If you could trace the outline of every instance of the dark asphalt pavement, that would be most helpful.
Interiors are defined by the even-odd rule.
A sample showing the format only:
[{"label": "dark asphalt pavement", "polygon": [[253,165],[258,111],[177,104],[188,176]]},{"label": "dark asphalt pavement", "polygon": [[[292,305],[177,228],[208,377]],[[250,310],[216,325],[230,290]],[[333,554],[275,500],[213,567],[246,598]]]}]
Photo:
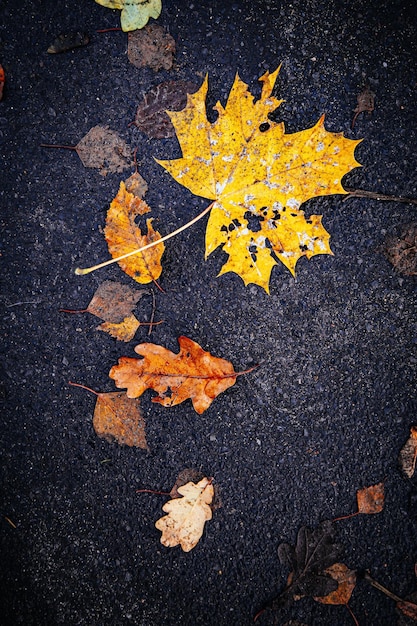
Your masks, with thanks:
[{"label": "dark asphalt pavement", "polygon": [[[4,96],[0,104],[0,193],[2,230],[1,293],[4,354],[1,369],[1,594],[0,622],[6,626],[250,626],[256,613],[284,587],[289,571],[279,563],[277,548],[284,541],[294,544],[299,528],[356,511],[356,490],[385,480],[386,502],[382,513],[337,522],[337,535],[343,551],[343,562],[353,569],[369,570],[374,578],[402,598],[416,591],[417,533],[416,478],[407,480],[398,467],[398,454],[416,420],[416,278],[399,274],[379,251],[386,237],[416,219],[415,205],[338,196],[311,199],[303,207],[307,214],[322,214],[334,255],[299,260],[296,279],[281,265],[272,270],[271,295],[231,273],[215,278],[225,260],[220,250],[204,262],[204,220],[167,243],[160,283],[166,293],[154,289],[157,318],[166,321],[152,331],[151,340],[176,352],[178,336],[186,335],[216,356],[230,360],[238,371],[260,362],[258,370],[241,377],[200,416],[189,401],[169,410],[151,403],[151,391],[142,396],[149,452],[119,446],[96,437],[92,424],[95,397],[67,384],[73,380],[103,392],[116,390],[107,373],[121,355],[134,356],[134,345],[148,340],[147,327],[140,328],[134,341],[124,344],[94,329],[98,321],[90,315],[68,316],[59,308],[85,308],[98,285],[108,278],[134,284],[116,265],[81,278],[73,270],[108,258],[102,230],[108,205],[132,170],[105,176],[84,167],[75,152],[41,149],[40,143],[76,144],[94,125],[109,125],[137,152],[138,167],[150,187],[146,197],[160,232],[170,233],[208,205],[175,182],[154,160],[180,157],[177,139],[152,140],[130,125],[143,94],[160,81],[180,79],[198,82],[209,73],[209,106],[227,99],[236,71],[258,97],[258,77],[282,64],[276,94],[286,100],[277,114],[289,133],[311,127],[325,112],[327,129],[362,141],[355,153],[362,166],[345,177],[345,186],[417,198],[416,144],[417,12],[415,1],[331,2],[327,0],[164,1],[160,22],[177,42],[176,64],[172,70],[137,69],[126,55],[127,36],[120,32],[97,34],[96,30],[119,26],[119,14],[88,0],[0,0],[0,61],[6,73]],[[223,506],[215,510],[197,547],[188,554],[160,545],[160,533],[154,526],[166,497],[134,492],[143,487],[169,492],[181,470],[189,466],[214,479]],[[291,619],[310,626],[352,626],[353,621],[346,607],[325,606],[307,597],[283,613],[263,612],[259,626],[287,623]],[[395,602],[360,580],[349,604],[360,626],[397,625]],[[46,52],[58,34],[79,30],[90,34],[90,45],[58,56]],[[367,83],[376,95],[374,113],[359,115],[353,132],[351,126],[357,95]],[[143,319],[149,319],[151,298],[137,308]]]}]

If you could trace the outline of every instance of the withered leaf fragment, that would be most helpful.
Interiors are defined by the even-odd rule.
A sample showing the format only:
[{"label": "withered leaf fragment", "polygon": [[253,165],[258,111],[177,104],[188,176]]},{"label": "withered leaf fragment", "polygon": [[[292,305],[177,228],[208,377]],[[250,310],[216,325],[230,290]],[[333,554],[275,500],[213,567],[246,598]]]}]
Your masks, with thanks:
[{"label": "withered leaf fragment", "polygon": [[170,492],[171,499],[179,498],[181,495],[178,490],[181,487],[189,482],[197,483],[203,479],[204,475],[201,471],[191,468],[186,468],[179,473],[176,481]]},{"label": "withered leaf fragment", "polygon": [[187,94],[191,94],[197,91],[199,86],[189,81],[179,80],[163,82],[157,85],[144,95],[143,100],[138,106],[134,123],[139,129],[151,138],[156,139],[172,137],[175,135],[174,128],[166,111],[178,111],[187,105]]},{"label": "withered leaf fragment", "polygon": [[161,543],[167,547],[172,547],[180,545],[184,552],[188,552],[195,547],[202,535],[204,528],[205,522],[212,518],[212,511],[210,505],[212,501],[214,493],[212,481],[205,477],[197,483],[190,482],[178,488],[178,492],[182,497],[173,499],[167,502],[162,508],[168,515],[164,516],[155,523],[156,528],[162,532]]},{"label": "withered leaf fragment", "polygon": [[75,147],[76,151],[85,167],[98,169],[104,177],[109,173],[115,173],[120,172],[132,166],[132,156],[130,147],[124,142],[116,132],[111,130],[108,126],[98,126],[92,128]]},{"label": "withered leaf fragment", "polygon": [[132,174],[129,178],[125,180],[125,187],[127,191],[135,196],[140,199],[143,199],[148,189],[148,186],[144,178],[136,171],[136,172]]},{"label": "withered leaf fragment", "polygon": [[410,431],[410,435],[407,441],[403,447],[400,452],[399,459],[400,465],[404,473],[408,478],[412,477],[414,473],[416,468],[417,454],[417,426],[411,426]]},{"label": "withered leaf fragment", "polygon": [[334,528],[331,522],[325,520],[317,528],[312,530],[303,526],[298,533],[295,548],[286,542],[279,545],[278,554],[281,564],[287,567],[291,570],[285,590],[276,598],[272,602],[268,607],[274,609],[291,605],[293,601],[297,600],[305,596],[326,596],[338,589],[338,583],[326,570],[337,562],[340,551],[340,547],[335,543]]},{"label": "withered leaf fragment", "polygon": [[354,110],[355,115],[352,121],[351,128],[353,129],[357,118],[360,113],[366,112],[370,114],[374,109],[374,105],[375,93],[372,92],[369,85],[366,85],[361,92],[357,97],[358,106]]},{"label": "withered leaf fragment", "polygon": [[145,289],[137,290],[116,281],[104,281],[97,289],[87,309],[88,312],[110,323],[121,323],[127,317],[131,315],[138,302],[147,292]]},{"label": "withered leaf fragment", "polygon": [[63,53],[78,47],[86,46],[89,42],[89,37],[86,33],[79,32],[75,32],[60,34],[48,48],[47,52],[51,54]]},{"label": "withered leaf fragment", "polygon": [[381,512],[384,507],[384,483],[382,482],[375,485],[365,487],[357,491],[357,495],[358,513],[367,514],[376,514]]},{"label": "withered leaf fragment", "polygon": [[159,24],[152,23],[139,30],[128,33],[128,59],[133,65],[139,68],[148,67],[155,71],[162,69],[168,70],[172,68],[175,51],[175,41],[170,34],[165,31]]},{"label": "withered leaf fragment", "polygon": [[139,397],[148,389],[154,389],[159,395],[151,400],[167,407],[176,405],[190,398],[196,412],[200,414],[204,412],[218,395],[236,383],[236,374],[232,364],[224,359],[212,356],[209,352],[204,351],[197,343],[182,335],[178,340],[180,352],[175,354],[163,347],[149,343],[138,344],[134,351],[143,356],[141,360],[128,357],[121,357],[117,365],[113,366],[109,374],[118,388],[126,388],[128,397]]},{"label": "withered leaf fragment", "polygon": [[[106,226],[104,232],[110,254],[114,258],[127,254],[161,238],[161,234],[153,229],[152,219],[146,219],[147,233],[143,233],[136,223],[136,218],[151,211],[146,202],[127,190],[123,180],[120,184],[118,193],[112,202],[106,216]],[[149,249],[117,262],[122,270],[137,282],[143,284],[158,280],[162,272],[161,258],[166,247],[162,243]]]},{"label": "withered leaf fragment", "polygon": [[137,330],[140,326],[140,323],[136,317],[132,313],[132,315],[125,317],[123,321],[118,323],[106,322],[102,323],[96,329],[106,332],[116,339],[120,341],[128,342],[132,340]]},{"label": "withered leaf fragment", "polygon": [[93,425],[97,435],[110,441],[115,440],[120,444],[138,448],[148,449],[145,433],[145,422],[141,414],[139,401],[134,399],[128,398],[124,392],[115,392],[111,393],[102,393],[98,394],[93,420]]},{"label": "withered leaf fragment", "polygon": [[349,569],[344,563],[335,563],[335,564],[326,569],[325,573],[330,575],[333,579],[337,581],[338,585],[337,589],[326,596],[320,597],[314,597],[315,600],[323,604],[340,605],[346,605],[349,601],[356,584],[356,572]]},{"label": "withered leaf fragment", "polygon": [[383,252],[388,260],[398,272],[410,276],[417,275],[417,223],[411,223],[403,227],[400,237],[388,237],[383,247]]}]

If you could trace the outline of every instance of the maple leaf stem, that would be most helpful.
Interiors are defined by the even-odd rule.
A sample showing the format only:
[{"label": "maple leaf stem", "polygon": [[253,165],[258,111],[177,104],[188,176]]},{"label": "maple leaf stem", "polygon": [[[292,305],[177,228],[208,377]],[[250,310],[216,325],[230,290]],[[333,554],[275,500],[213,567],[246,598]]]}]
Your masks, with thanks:
[{"label": "maple leaf stem", "polygon": [[138,249],[96,265],[88,268],[75,268],[75,275],[85,275],[96,270],[120,261],[131,256],[145,251],[175,236],[188,228],[194,224],[210,211],[213,206],[214,202],[213,202],[203,211],[193,219],[171,233],[144,246]]},{"label": "maple leaf stem", "polygon": [[393,593],[377,581],[372,578],[367,571],[364,574],[364,579],[368,582],[374,587],[386,595],[393,600],[397,602],[403,602],[403,601],[400,597]]},{"label": "maple leaf stem", "polygon": [[359,510],[355,512],[344,516],[337,517],[332,520],[334,522],[342,520],[349,519],[356,516],[360,514]]},{"label": "maple leaf stem", "polygon": [[94,390],[84,385],[72,382],[73,381],[68,381],[68,384],[72,386],[78,387],[86,390],[92,393],[97,396],[101,395],[100,394]]},{"label": "maple leaf stem", "polygon": [[59,309],[59,312],[61,312],[73,314],[79,314],[89,312],[88,309],[78,310],[63,309]]},{"label": "maple leaf stem", "polygon": [[417,205],[417,199],[413,198],[406,197],[392,196],[381,194],[376,192],[358,189],[352,189],[346,188],[348,195],[343,199],[344,201],[352,197],[360,197],[373,199],[378,200],[391,201],[395,201],[405,203],[409,203]]},{"label": "maple leaf stem", "polygon": [[350,614],[351,617],[354,622],[355,626],[360,626],[358,621],[355,615],[349,605],[347,603],[343,606],[345,606]]},{"label": "maple leaf stem", "polygon": [[153,494],[158,495],[170,496],[170,493],[168,492],[159,491],[150,489],[140,489],[135,491],[137,492],[135,493],[149,493]]},{"label": "maple leaf stem", "polygon": [[122,30],[121,27],[112,27],[114,28],[109,28],[96,30],[96,32],[101,34],[102,33],[112,32],[116,31],[120,31]]},{"label": "maple leaf stem", "polygon": [[76,146],[63,145],[57,144],[40,144],[40,147],[49,148],[54,148],[72,150],[76,150]]},{"label": "maple leaf stem", "polygon": [[162,324],[164,321],[165,320],[161,320],[157,322],[152,321],[148,322],[140,322],[140,325],[143,326],[148,326],[153,327],[153,326]]}]

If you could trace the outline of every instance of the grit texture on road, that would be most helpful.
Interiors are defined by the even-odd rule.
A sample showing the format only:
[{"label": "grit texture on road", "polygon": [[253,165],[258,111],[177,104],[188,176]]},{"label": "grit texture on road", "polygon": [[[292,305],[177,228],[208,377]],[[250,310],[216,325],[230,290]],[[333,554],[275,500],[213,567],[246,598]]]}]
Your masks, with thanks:
[{"label": "grit texture on road", "polygon": [[[155,298],[155,318],[165,321],[149,334],[145,325],[127,345],[95,329],[98,320],[90,315],[69,316],[58,309],[84,309],[104,279],[138,286],[115,265],[86,276],[76,276],[73,269],[107,259],[108,251],[103,235],[106,212],[120,185],[135,169],[103,176],[97,170],[85,168],[75,152],[43,149],[40,143],[76,145],[94,125],[110,126],[136,151],[139,171],[150,186],[146,196],[158,231],[168,234],[202,211],[208,203],[174,181],[154,160],[181,157],[177,138],[152,139],[130,124],[145,93],[162,81],[182,79],[199,84],[209,75],[208,109],[227,99],[236,71],[257,98],[260,94],[259,76],[282,65],[275,93],[285,100],[275,116],[291,133],[313,126],[324,112],[327,130],[362,140],[354,155],[363,166],[346,175],[344,185],[394,196],[417,197],[416,157],[416,103],[417,71],[416,10],[413,2],[248,1],[164,1],[159,22],[177,42],[174,68],[158,71],[132,66],[126,53],[127,34],[95,31],[119,26],[119,14],[90,0],[4,0],[0,4],[0,60],[7,77],[0,109],[3,355],[1,370],[2,413],[1,462],[2,624],[32,626],[250,626],[255,615],[284,588],[290,570],[277,557],[281,542],[295,543],[298,529],[355,512],[357,489],[385,481],[385,507],[381,513],[334,522],[343,562],[352,569],[365,570],[401,598],[417,590],[416,482],[403,476],[397,458],[416,419],[416,277],[400,274],[380,252],[386,238],[416,219],[416,205],[336,195],[308,200],[302,207],[307,215],[322,214],[333,254],[300,259],[295,279],[281,263],[273,269],[269,293],[231,273],[217,277],[226,256],[219,250],[204,261],[206,218],[166,244],[160,287],[148,286]],[[95,397],[67,383],[72,380],[102,392],[116,390],[107,373],[121,356],[135,356],[135,344],[151,341],[177,352],[180,335],[191,338],[212,354],[231,361],[237,371],[261,364],[214,400],[210,408],[199,416],[189,401],[168,409],[151,402],[152,391],[141,398],[149,452],[99,439],[92,426]],[[220,501],[197,546],[189,552],[162,546],[155,524],[168,497],[135,492],[141,488],[169,491],[183,468],[194,468],[213,479]],[[260,625],[284,624],[291,619],[310,626],[352,626],[353,620],[345,606],[324,605],[306,597],[287,610],[262,612],[257,621]],[[393,626],[399,618],[394,601],[360,579],[348,604],[361,626]],[[89,33],[89,45],[61,54],[46,53],[55,36],[73,31]],[[367,84],[375,95],[375,111],[361,114],[350,129],[358,95]],[[152,297],[140,300],[136,315],[144,322],[151,317]]]}]

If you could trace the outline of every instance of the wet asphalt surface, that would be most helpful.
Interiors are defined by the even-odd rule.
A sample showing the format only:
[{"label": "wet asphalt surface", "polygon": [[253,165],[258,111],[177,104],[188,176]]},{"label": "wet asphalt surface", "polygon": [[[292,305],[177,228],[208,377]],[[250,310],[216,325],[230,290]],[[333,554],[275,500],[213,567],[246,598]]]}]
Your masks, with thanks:
[{"label": "wet asphalt surface", "polygon": [[[96,330],[97,320],[89,315],[67,316],[59,308],[84,308],[105,278],[133,284],[116,266],[81,278],[72,270],[108,258],[102,230],[106,211],[120,184],[132,171],[105,176],[84,167],[74,152],[41,149],[40,143],[76,144],[95,124],[108,125],[137,150],[139,170],[150,186],[146,197],[160,232],[169,233],[208,205],[172,180],[152,158],[179,158],[177,139],[151,140],[130,124],[143,93],[162,80],[183,79],[199,82],[209,72],[209,106],[225,101],[237,70],[256,96],[259,92],[258,76],[283,64],[276,91],[285,101],[278,114],[290,133],[311,126],[326,112],[326,129],[364,140],[355,152],[363,167],[346,176],[345,185],[393,195],[417,196],[415,147],[417,67],[416,10],[413,2],[221,2],[165,0],[159,22],[177,40],[175,68],[157,73],[128,63],[125,33],[96,34],[97,29],[119,26],[119,14],[87,0],[1,1],[0,6],[0,61],[7,75],[4,96],[0,103],[3,355],[1,372],[2,418],[1,576],[2,604],[0,620],[4,625],[69,626],[250,625],[255,614],[285,586],[288,570],[280,564],[276,550],[282,541],[294,543],[298,529],[356,511],[356,489],[385,480],[386,501],[383,513],[338,522],[337,533],[347,566],[365,570],[402,598],[417,590],[416,481],[405,479],[398,467],[398,454],[416,420],[416,278],[399,275],[379,251],[385,238],[416,218],[413,205],[333,196],[307,201],[305,212],[322,214],[334,255],[299,261],[295,280],[282,265],[273,270],[270,295],[230,273],[216,279],[224,258],[220,251],[204,261],[204,221],[167,243],[161,280],[164,294],[155,289],[156,317],[166,321],[152,331],[151,340],[177,352],[177,337],[185,334],[213,354],[230,360],[238,371],[262,361],[261,366],[219,397],[205,413],[197,416],[189,402],[167,410],[152,403],[148,391],[142,401],[150,452],[128,448],[97,438],[92,427],[94,397],[67,384],[70,379],[104,392],[116,389],[107,374],[121,355],[134,356],[133,346],[149,339],[145,326],[127,346]],[[188,554],[161,546],[155,525],[166,497],[134,492],[142,487],[170,491],[180,470],[190,466],[215,479],[221,502],[197,547]],[[348,626],[354,622],[345,607],[326,606],[305,598],[288,613],[262,613],[257,624],[280,624],[292,619],[311,626]],[[349,604],[361,626],[398,624],[394,602],[360,580]],[[59,56],[45,52],[58,34],[75,30],[90,33],[90,45]],[[376,95],[375,112],[359,116],[353,132],[350,128],[358,92],[368,83]],[[137,308],[142,320],[150,318],[151,298]]]}]

